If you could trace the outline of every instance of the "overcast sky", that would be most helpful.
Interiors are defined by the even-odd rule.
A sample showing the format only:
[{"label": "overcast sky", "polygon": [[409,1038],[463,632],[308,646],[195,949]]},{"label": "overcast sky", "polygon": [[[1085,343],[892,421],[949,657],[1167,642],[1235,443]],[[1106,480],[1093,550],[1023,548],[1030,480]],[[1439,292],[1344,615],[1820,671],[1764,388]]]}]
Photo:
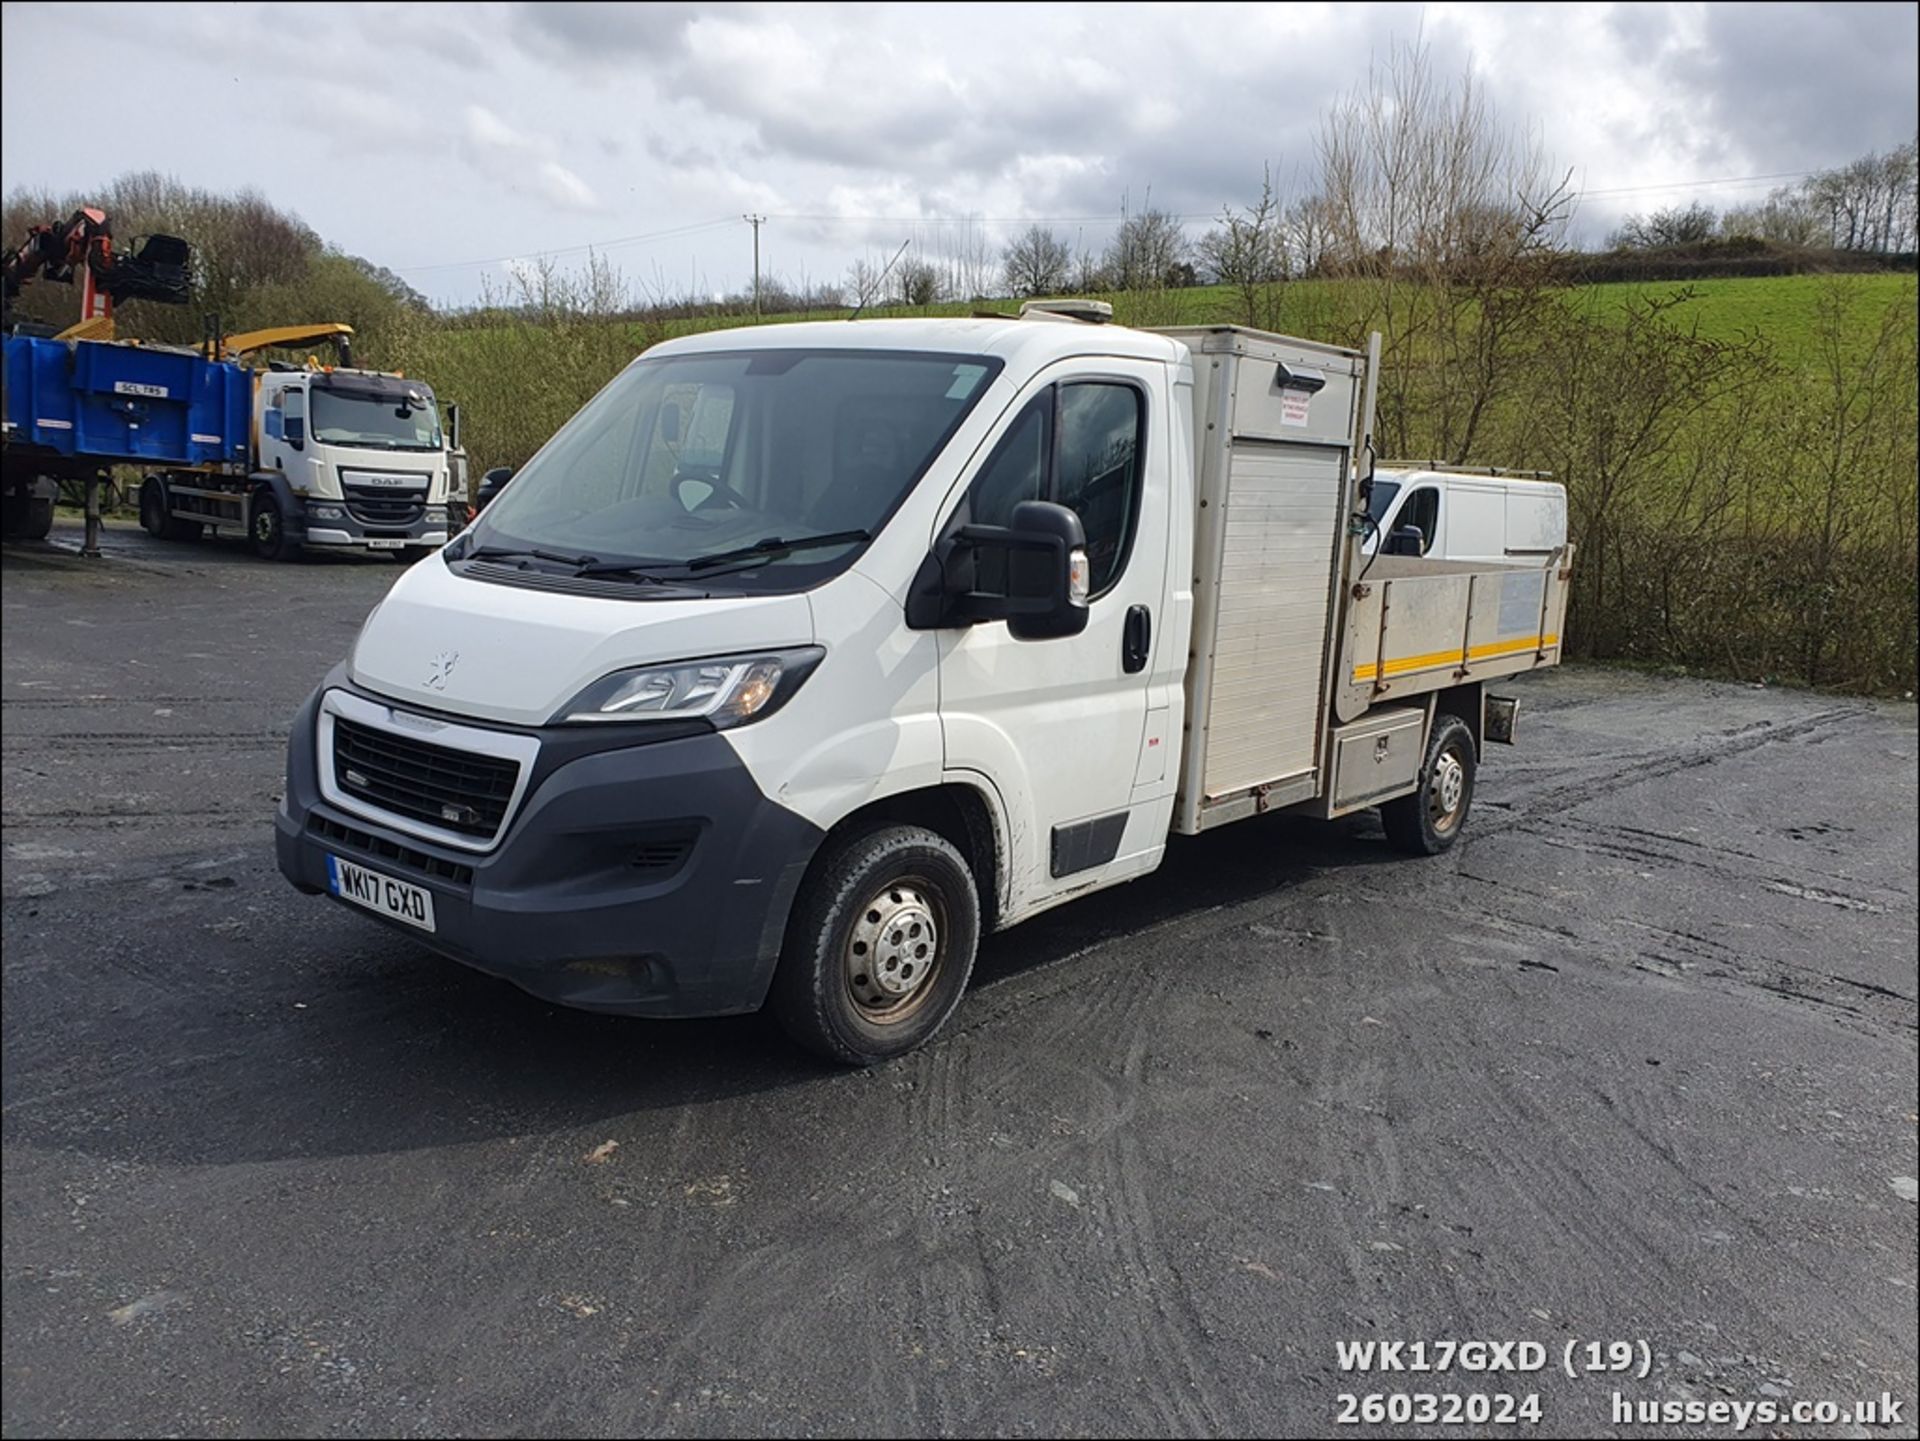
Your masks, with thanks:
[{"label": "overcast sky", "polygon": [[1720,204],[1762,196],[1779,174],[1829,166],[1914,137],[1916,118],[1916,8],[1910,4],[1195,4],[621,5],[6,4],[0,58],[0,184],[68,192],[149,167],[218,191],[253,186],[343,248],[390,266],[437,302],[468,303],[516,257],[600,244],[629,277],[707,293],[747,283],[753,250],[742,212],[764,213],[763,264],[793,280],[837,278],[858,255],[888,252],[910,233],[929,249],[942,237],[915,217],[984,216],[999,239],[1018,217],[1060,218],[1057,229],[1098,250],[1126,193],[1199,218],[1257,191],[1263,161],[1285,180],[1310,163],[1316,119],[1390,44],[1423,36],[1446,69],[1472,65],[1512,120],[1536,124],[1547,148],[1585,187],[1579,227],[1596,238],[1624,211],[1697,198]]}]

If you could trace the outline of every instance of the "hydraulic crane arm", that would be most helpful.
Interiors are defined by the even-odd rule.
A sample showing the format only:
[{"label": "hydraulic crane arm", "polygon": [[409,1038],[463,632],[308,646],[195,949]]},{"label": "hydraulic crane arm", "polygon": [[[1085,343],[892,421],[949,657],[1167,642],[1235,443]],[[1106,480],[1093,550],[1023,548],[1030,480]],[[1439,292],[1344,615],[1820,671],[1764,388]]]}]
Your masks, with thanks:
[{"label": "hydraulic crane arm", "polygon": [[96,336],[104,329],[109,335],[114,300],[143,299],[165,304],[186,304],[191,296],[190,247],[178,237],[157,234],[145,237],[137,253],[115,255],[110,224],[105,211],[84,206],[63,224],[32,226],[24,243],[0,257],[0,270],[4,271],[4,299],[10,303],[26,282],[38,277],[70,284],[78,270],[83,284],[80,325]]}]

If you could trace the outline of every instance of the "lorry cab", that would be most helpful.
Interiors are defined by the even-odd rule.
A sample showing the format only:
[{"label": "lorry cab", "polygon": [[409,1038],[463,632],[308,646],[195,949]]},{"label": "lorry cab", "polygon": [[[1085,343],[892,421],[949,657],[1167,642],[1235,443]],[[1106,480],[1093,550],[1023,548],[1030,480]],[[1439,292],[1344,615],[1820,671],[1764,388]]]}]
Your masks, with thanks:
[{"label": "lorry cab", "polygon": [[[935,1033],[958,1004],[980,935],[1156,867],[1170,837],[1291,804],[1330,816],[1381,802],[1402,807],[1388,831],[1422,854],[1444,848],[1466,818],[1484,677],[1557,659],[1558,571],[1428,575],[1394,558],[1395,605],[1347,600],[1355,455],[1371,412],[1368,354],[1230,329],[1159,334],[1053,318],[798,324],[687,337],[652,348],[563,426],[452,544],[399,579],[293,723],[277,837],[281,869],[297,887],[364,909],[453,957],[562,1004],[643,1016],[719,1015],[770,1006],[795,1039],[833,1060],[862,1064],[903,1053]],[[1460,638],[1452,657],[1426,655],[1449,623]]]},{"label": "lorry cab", "polygon": [[275,366],[257,374],[255,398],[256,480],[249,530],[256,547],[272,554],[289,545],[350,546],[424,553],[448,538],[448,448],[432,389],[416,379],[364,370]]},{"label": "lorry cab", "polygon": [[1363,544],[1369,554],[1381,548],[1438,560],[1496,562],[1545,559],[1567,544],[1567,507],[1564,486],[1533,475],[1446,468],[1402,468],[1387,464],[1375,469],[1369,502],[1373,531]]}]

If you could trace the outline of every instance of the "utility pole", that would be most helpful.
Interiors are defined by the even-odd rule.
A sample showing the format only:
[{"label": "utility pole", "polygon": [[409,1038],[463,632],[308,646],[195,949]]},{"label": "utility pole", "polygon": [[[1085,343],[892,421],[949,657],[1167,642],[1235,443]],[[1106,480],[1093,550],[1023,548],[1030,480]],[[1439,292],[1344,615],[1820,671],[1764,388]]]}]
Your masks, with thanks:
[{"label": "utility pole", "polygon": [[759,323],[761,316],[760,250],[759,246],[760,226],[765,222],[765,216],[756,214],[745,214],[742,218],[752,226],[754,235],[753,299],[755,322]]}]

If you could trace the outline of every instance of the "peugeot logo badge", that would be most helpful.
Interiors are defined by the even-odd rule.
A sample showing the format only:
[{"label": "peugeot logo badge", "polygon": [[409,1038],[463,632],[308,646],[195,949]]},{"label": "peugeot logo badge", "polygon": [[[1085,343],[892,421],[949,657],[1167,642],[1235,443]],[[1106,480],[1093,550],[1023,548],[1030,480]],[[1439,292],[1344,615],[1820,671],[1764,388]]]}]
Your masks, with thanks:
[{"label": "peugeot logo badge", "polygon": [[447,680],[459,659],[459,653],[455,651],[446,651],[434,658],[432,668],[425,683],[430,689],[445,690]]}]

